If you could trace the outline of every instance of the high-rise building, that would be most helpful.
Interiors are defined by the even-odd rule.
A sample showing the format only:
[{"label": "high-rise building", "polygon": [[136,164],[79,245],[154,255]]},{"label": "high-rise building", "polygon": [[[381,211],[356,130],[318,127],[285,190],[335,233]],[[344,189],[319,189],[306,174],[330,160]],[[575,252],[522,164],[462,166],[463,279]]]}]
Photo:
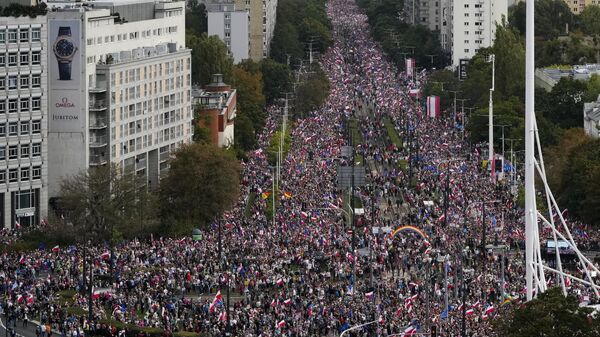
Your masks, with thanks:
[{"label": "high-rise building", "polygon": [[46,16],[40,15],[33,19],[27,16],[15,17],[0,17],[0,228],[12,228],[16,226],[28,226],[40,223],[47,215],[48,194],[47,179],[48,158],[47,153],[47,86],[46,61],[48,48],[46,44],[47,34]]},{"label": "high-rise building", "polygon": [[507,17],[507,13],[508,9],[507,0],[442,0],[442,8],[440,40],[443,48],[451,53],[452,66],[457,67],[461,60],[467,60],[473,57],[477,53],[480,48],[484,48],[492,46],[495,38],[496,29],[496,25],[501,24],[503,19]]},{"label": "high-rise building", "polygon": [[99,0],[88,6],[84,3],[72,3],[48,13],[48,43],[52,47],[48,57],[49,106],[48,150],[51,155],[48,160],[49,195],[58,196],[60,182],[63,178],[95,166],[117,163],[123,170],[134,170],[138,175],[147,179],[149,186],[153,187],[158,184],[161,174],[167,171],[169,154],[182,144],[191,140],[192,133],[191,88],[191,51],[185,48],[185,1],[125,0],[105,1]]},{"label": "high-rise building", "polygon": [[249,50],[250,46],[249,39],[249,12],[246,10],[236,10],[234,3],[207,3],[208,36],[217,35],[227,46],[236,64],[249,58]]},{"label": "high-rise building", "polygon": [[250,58],[255,61],[259,61],[269,56],[270,46],[275,26],[276,16],[277,0],[265,0],[261,1],[257,0],[235,0],[236,8],[240,10],[247,10],[249,13],[249,28],[250,50]]},{"label": "high-rise building", "polygon": [[404,0],[404,20],[409,23],[422,25],[427,27],[432,31],[439,31],[441,11],[440,0]]}]

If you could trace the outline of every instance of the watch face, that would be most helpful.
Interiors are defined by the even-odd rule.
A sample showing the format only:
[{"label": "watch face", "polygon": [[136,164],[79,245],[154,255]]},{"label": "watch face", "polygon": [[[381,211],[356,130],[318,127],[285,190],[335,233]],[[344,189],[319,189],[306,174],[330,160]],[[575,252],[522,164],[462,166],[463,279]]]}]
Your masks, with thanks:
[{"label": "watch face", "polygon": [[71,56],[74,52],[75,48],[73,43],[67,39],[61,39],[56,42],[55,47],[55,52],[57,56],[62,57],[67,57]]}]

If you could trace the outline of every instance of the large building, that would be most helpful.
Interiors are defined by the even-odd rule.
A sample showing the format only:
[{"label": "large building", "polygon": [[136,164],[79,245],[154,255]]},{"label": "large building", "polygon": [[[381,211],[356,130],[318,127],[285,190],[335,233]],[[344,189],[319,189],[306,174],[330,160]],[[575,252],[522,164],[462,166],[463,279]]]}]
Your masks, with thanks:
[{"label": "large building", "polygon": [[572,13],[576,14],[580,14],[587,6],[592,5],[600,5],[600,0],[564,0],[564,1],[568,6]]},{"label": "large building", "polygon": [[235,0],[236,8],[240,10],[247,10],[249,13],[249,28],[250,50],[250,58],[255,61],[259,61],[269,56],[270,49],[270,45],[273,35],[276,19],[277,0],[265,0],[261,1],[253,0]]},{"label": "large building", "polygon": [[0,17],[0,164],[0,228],[11,228],[15,226],[24,226],[37,225],[47,214],[47,201],[48,197],[47,180],[48,157],[47,152],[47,86],[46,61],[48,48],[46,44],[47,34],[46,17],[42,15],[35,18],[25,17]]},{"label": "large building", "polygon": [[406,0],[404,3],[404,21],[413,24],[419,24],[427,27],[432,31],[439,31],[440,29],[441,5],[440,7],[441,0]]},{"label": "large building", "polygon": [[208,32],[208,36],[217,35],[226,44],[233,58],[235,63],[238,63],[249,58],[249,51],[250,47],[249,38],[249,12],[246,10],[236,10],[234,3],[216,3],[212,4],[207,4],[207,10]]},{"label": "large building", "polygon": [[441,0],[442,7],[440,40],[443,48],[451,53],[452,65],[455,69],[459,65],[461,60],[467,60],[473,57],[477,53],[479,49],[492,46],[495,38],[496,29],[496,25],[501,24],[503,19],[507,17],[507,13],[508,9],[507,0]]},{"label": "large building", "polygon": [[90,6],[80,2],[62,6],[48,14],[48,42],[52,49],[48,56],[49,108],[48,152],[52,154],[48,160],[49,196],[58,196],[60,182],[63,178],[95,166],[117,163],[125,170],[134,170],[138,175],[147,179],[149,186],[153,187],[158,184],[161,174],[167,170],[169,154],[180,145],[191,140],[192,132],[191,87],[191,53],[185,46],[185,1],[124,0],[111,1],[97,0]]}]

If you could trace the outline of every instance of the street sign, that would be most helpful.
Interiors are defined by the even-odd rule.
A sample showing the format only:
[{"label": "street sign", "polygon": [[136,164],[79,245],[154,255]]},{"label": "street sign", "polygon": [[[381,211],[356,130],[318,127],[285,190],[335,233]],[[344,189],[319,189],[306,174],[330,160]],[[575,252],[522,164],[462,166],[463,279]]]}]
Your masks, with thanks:
[{"label": "street sign", "polygon": [[[361,165],[357,165],[355,166],[339,166],[337,174],[338,182],[338,187],[343,188],[350,188],[353,182],[354,183],[354,187],[358,187],[366,185],[366,174],[365,167]],[[354,182],[352,180],[353,175],[354,177]]]}]

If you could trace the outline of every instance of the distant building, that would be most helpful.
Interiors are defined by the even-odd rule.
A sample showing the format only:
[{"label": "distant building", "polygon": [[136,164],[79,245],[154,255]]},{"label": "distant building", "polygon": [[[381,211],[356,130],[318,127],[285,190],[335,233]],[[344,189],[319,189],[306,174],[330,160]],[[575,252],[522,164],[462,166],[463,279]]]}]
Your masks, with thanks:
[{"label": "distant building", "polygon": [[52,48],[47,43],[47,19],[45,15],[38,15],[35,19],[28,16],[14,17],[0,17],[0,173],[0,228],[13,228],[19,225],[24,227],[39,224],[41,220],[47,216],[48,196],[48,143],[47,139],[48,117],[47,55]]},{"label": "distant building", "polygon": [[207,3],[208,31],[208,36],[217,35],[226,44],[236,64],[244,60],[250,57],[249,51],[250,47],[249,40],[249,14],[247,10],[236,10],[234,3]]},{"label": "distant building", "polygon": [[146,180],[149,186],[156,187],[162,175],[168,170],[170,153],[192,139],[191,84],[191,51],[185,48],[185,1],[125,0],[95,0],[92,6],[87,3],[49,3],[48,24],[48,47],[49,126],[48,136],[49,196],[58,196],[61,179],[92,167],[116,163],[124,170],[130,170]]},{"label": "distant building", "polygon": [[592,137],[596,138],[600,138],[600,95],[599,95],[596,102],[584,103],[584,129],[586,134]]},{"label": "distant building", "polygon": [[466,60],[470,59],[478,52],[480,48],[486,48],[492,46],[494,42],[496,30],[496,25],[501,24],[503,19],[506,19],[508,10],[507,0],[441,0],[440,33],[440,39],[443,48],[451,53],[452,65],[455,69],[459,65],[461,60]]},{"label": "distant building", "polygon": [[213,75],[213,82],[203,88],[203,89],[195,87],[192,91],[193,98],[192,103],[195,109],[200,108],[199,117],[196,122],[210,129],[211,142],[220,147],[227,147],[234,144],[234,121],[237,112],[236,101],[237,99],[236,90],[231,88],[231,86],[223,83],[223,77],[220,73]]},{"label": "distant building", "polygon": [[538,68],[535,72],[535,82],[536,86],[544,89],[547,91],[551,91],[554,86],[563,78],[569,77],[577,80],[586,81],[590,79],[594,75],[600,75],[600,64],[588,64],[584,65],[580,65],[568,66],[560,68]]},{"label": "distant building", "polygon": [[600,5],[600,0],[564,0],[565,4],[566,3],[573,14],[580,14],[587,6],[592,5]]},{"label": "distant building", "polygon": [[404,7],[405,21],[412,24],[419,24],[427,27],[432,31],[440,31],[440,21],[441,11],[440,0],[404,0]]},{"label": "distant building", "polygon": [[272,39],[276,21],[277,0],[265,0],[261,1],[241,0],[235,0],[235,5],[238,10],[247,10],[249,13],[249,29],[250,51],[250,58],[254,61],[259,61],[269,56],[270,48],[270,44]]}]

